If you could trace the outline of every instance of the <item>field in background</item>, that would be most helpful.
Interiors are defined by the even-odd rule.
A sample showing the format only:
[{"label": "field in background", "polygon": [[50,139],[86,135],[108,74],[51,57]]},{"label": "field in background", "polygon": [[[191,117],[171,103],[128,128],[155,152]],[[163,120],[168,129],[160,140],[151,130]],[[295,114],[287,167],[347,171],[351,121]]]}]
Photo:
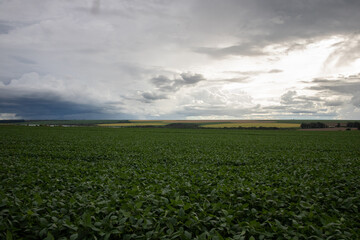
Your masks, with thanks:
[{"label": "field in background", "polygon": [[128,123],[113,123],[101,124],[97,124],[98,126],[105,127],[126,127],[143,126],[160,126],[167,125],[167,123],[159,122],[132,122]]},{"label": "field in background", "polygon": [[95,239],[185,239],[360,239],[360,167],[360,131],[326,132],[245,130],[144,128],[52,127],[0,126],[0,239]]},{"label": "field in background", "polygon": [[268,121],[264,120],[157,120],[159,121],[151,120],[129,120],[129,123],[118,123],[98,124],[98,126],[113,127],[132,127],[137,126],[141,127],[146,126],[160,126],[175,125],[179,126],[180,125],[184,126],[192,124],[202,128],[237,128],[241,127],[246,128],[257,128],[261,127],[268,128],[299,128],[301,124],[297,123],[279,123],[275,121],[271,120]]},{"label": "field in background", "polygon": [[280,123],[272,122],[274,123],[266,122],[245,122],[243,123],[227,123],[213,124],[209,124],[201,125],[201,127],[208,128],[236,128],[240,127],[247,128],[258,128],[262,127],[269,128],[299,128],[301,124],[297,123]]},{"label": "field in background", "polygon": [[[83,126],[118,127],[149,127],[172,128],[248,128],[257,129],[261,128],[274,129],[278,128],[281,129],[297,129],[304,128],[310,131],[304,124],[321,123],[328,127],[320,131],[335,131],[356,130],[357,126],[347,126],[348,123],[355,122],[357,120],[0,120],[0,125],[15,125],[38,126],[49,126],[53,127],[60,126],[66,127]],[[309,127],[312,129],[319,131],[319,127]]]}]

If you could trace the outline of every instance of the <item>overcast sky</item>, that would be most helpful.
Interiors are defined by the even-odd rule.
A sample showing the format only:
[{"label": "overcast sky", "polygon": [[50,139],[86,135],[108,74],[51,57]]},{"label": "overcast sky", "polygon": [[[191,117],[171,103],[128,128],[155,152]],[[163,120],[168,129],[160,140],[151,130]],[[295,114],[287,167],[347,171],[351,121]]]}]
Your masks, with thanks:
[{"label": "overcast sky", "polygon": [[183,0],[179,1],[159,0],[0,0],[0,119],[20,118],[25,119],[360,119],[360,0]]}]

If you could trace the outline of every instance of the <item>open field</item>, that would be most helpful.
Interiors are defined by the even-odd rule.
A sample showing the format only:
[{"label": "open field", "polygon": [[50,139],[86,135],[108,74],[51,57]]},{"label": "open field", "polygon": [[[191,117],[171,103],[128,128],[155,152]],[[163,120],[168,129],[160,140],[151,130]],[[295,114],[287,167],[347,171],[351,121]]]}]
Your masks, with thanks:
[{"label": "open field", "polygon": [[209,123],[223,123],[221,122],[228,123],[246,123],[263,122],[277,122],[273,120],[163,120],[164,122],[171,123],[200,123],[204,124]]},{"label": "open field", "polygon": [[275,128],[299,128],[301,124],[297,123],[277,123],[276,121],[256,120],[157,120],[159,121],[153,120],[129,120],[129,123],[115,123],[97,124],[98,126],[107,127],[123,127],[146,126],[165,126],[171,124],[196,124],[200,127],[205,128],[236,128],[240,127],[247,128],[256,128],[260,127]]},{"label": "open field", "polygon": [[201,125],[201,127],[208,128],[235,128],[239,127],[250,128],[254,127],[256,128],[263,127],[272,128],[270,127],[283,128],[299,128],[300,126],[300,124],[296,123],[280,123],[272,122],[274,123],[266,122],[252,122],[254,123],[249,122],[245,122],[243,123],[231,123],[213,124],[209,124]]},{"label": "open field", "polygon": [[[321,128],[315,127],[302,127],[306,129],[314,129],[314,131],[329,131],[346,130],[348,123],[355,123],[357,120],[0,120],[0,125],[14,125],[37,126],[62,126],[66,127],[83,126],[119,127],[154,127],[177,128],[295,128],[300,128],[300,124],[315,124],[319,122],[328,126],[328,128],[319,130]],[[351,127],[355,129],[356,125]],[[336,128],[340,126],[342,128]]]},{"label": "open field", "polygon": [[128,123],[115,123],[101,124],[97,124],[98,126],[105,127],[126,127],[143,126],[162,126],[167,124],[168,123],[156,122],[132,122]]},{"label": "open field", "polygon": [[318,132],[277,130],[269,131],[259,130],[205,129],[127,128],[76,127],[67,128],[0,126],[0,239],[114,239],[360,239],[360,131]]}]

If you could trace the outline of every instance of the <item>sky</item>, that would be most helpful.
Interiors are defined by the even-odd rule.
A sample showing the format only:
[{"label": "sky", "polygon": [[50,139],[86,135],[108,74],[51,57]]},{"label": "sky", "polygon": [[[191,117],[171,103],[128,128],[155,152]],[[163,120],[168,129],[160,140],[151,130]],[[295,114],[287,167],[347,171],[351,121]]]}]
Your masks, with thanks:
[{"label": "sky", "polygon": [[125,0],[0,0],[0,119],[258,119],[360,119],[360,0],[354,0]]}]

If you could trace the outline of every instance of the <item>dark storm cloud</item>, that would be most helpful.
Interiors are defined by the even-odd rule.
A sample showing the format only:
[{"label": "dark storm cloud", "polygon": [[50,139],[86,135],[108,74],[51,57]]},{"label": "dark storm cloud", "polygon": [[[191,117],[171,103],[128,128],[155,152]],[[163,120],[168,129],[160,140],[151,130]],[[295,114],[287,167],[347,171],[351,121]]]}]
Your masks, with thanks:
[{"label": "dark storm cloud", "polygon": [[56,97],[46,94],[41,95],[27,96],[12,98],[6,98],[0,97],[0,112],[11,113],[16,113],[17,115],[27,119],[40,118],[57,118],[62,117],[67,115],[80,114],[86,115],[87,114],[101,113],[101,109],[91,106],[81,104],[77,104],[72,102],[67,102]]},{"label": "dark storm cloud", "polygon": [[165,76],[161,75],[158,76],[151,79],[151,83],[155,85],[160,91],[167,92],[175,92],[181,89],[182,87],[187,86],[194,85],[199,82],[205,80],[205,78],[200,74],[185,73],[181,73],[180,76],[173,79],[171,79]]},{"label": "dark storm cloud", "polygon": [[121,114],[121,113],[114,115],[106,112],[105,105],[101,106],[96,106],[88,104],[81,104],[74,102],[65,100],[58,96],[48,93],[27,94],[20,97],[18,96],[7,96],[0,91],[0,113],[14,113],[24,119],[70,119],[74,118],[79,119],[119,118],[127,118],[131,115]]}]

